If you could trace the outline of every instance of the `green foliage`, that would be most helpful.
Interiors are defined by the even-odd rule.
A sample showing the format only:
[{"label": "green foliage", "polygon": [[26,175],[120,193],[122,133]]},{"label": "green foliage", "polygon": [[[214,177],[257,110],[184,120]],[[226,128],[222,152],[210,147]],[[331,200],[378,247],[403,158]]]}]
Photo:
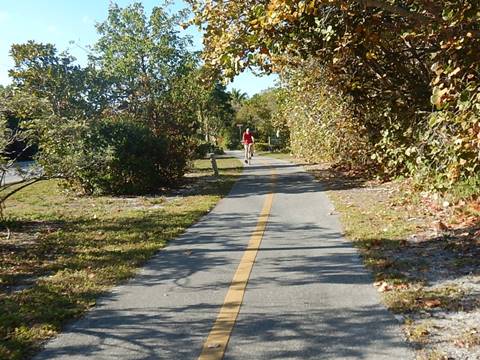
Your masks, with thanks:
[{"label": "green foliage", "polygon": [[255,142],[254,148],[255,146],[255,151],[270,151],[271,149],[271,148],[268,143],[260,142]]},{"label": "green foliage", "polygon": [[[480,131],[479,127],[480,21],[478,0],[454,0],[435,2],[429,0],[405,1],[308,0],[302,1],[273,0],[265,4],[251,0],[231,2],[190,0],[196,16],[192,22],[204,28],[206,48],[204,56],[207,65],[229,78],[249,67],[258,66],[267,72],[275,71],[281,73],[289,96],[296,95],[296,101],[286,100],[285,109],[281,110],[292,133],[292,151],[311,159],[334,160],[351,159],[351,163],[372,168],[372,159],[378,173],[384,176],[411,175],[428,180],[433,177],[442,179],[439,186],[446,188],[479,172]],[[308,86],[309,72],[292,78],[291,73],[301,74],[306,66],[315,73],[322,73],[322,85],[312,80]],[[351,138],[357,131],[359,140]]]},{"label": "green foliage", "polygon": [[34,97],[48,101],[51,111],[59,116],[71,117],[78,116],[91,116],[100,112],[105,107],[105,87],[98,85],[100,81],[98,71],[91,67],[82,68],[75,63],[75,58],[64,52],[59,54],[53,45],[29,41],[24,44],[13,44],[11,50],[11,55],[15,64],[9,73],[13,80],[16,88],[24,90],[24,94],[28,93],[27,98]]},{"label": "green foliage", "polygon": [[355,166],[368,163],[368,154],[366,150],[368,139],[365,132],[358,123],[351,110],[351,102],[343,97],[327,84],[325,80],[326,74],[313,62],[305,62],[300,70],[292,71],[285,75],[287,83],[280,97],[281,101],[278,112],[275,116],[277,125],[283,120],[283,127],[288,126],[290,133],[290,144],[292,152],[310,162],[322,161],[345,164]]},{"label": "green foliage", "polygon": [[[38,157],[47,175],[64,178],[69,185],[81,189],[87,193],[145,193],[176,182],[184,174],[187,164],[193,153],[203,126],[208,127],[205,135],[219,137],[224,127],[232,121],[233,115],[229,96],[220,83],[202,84],[197,55],[188,51],[189,39],[178,34],[178,27],[183,18],[182,14],[170,16],[162,7],[155,7],[150,16],[146,15],[142,5],[138,3],[122,8],[112,2],[106,22],[96,25],[100,35],[87,67],[80,67],[68,53],[58,53],[53,45],[31,42],[11,47],[15,65],[10,74],[14,80],[16,92],[21,95],[14,100],[20,105],[13,114],[20,119],[24,119],[41,152]],[[26,104],[33,98],[31,109]]]},{"label": "green foliage", "polygon": [[195,159],[202,159],[206,157],[208,153],[210,153],[212,150],[213,146],[211,143],[205,142],[201,142],[196,146],[194,156]]},{"label": "green foliage", "polygon": [[248,98],[248,95],[244,92],[238,89],[233,88],[230,93],[231,101],[233,108],[237,111]]},{"label": "green foliage", "polygon": [[231,96],[226,90],[225,86],[216,81],[215,82],[198,87],[197,99],[198,97],[197,106],[198,119],[202,127],[201,134],[205,140],[213,144],[223,144],[225,140],[224,141],[225,130],[233,126],[234,112],[231,102]]},{"label": "green foliage", "polygon": [[236,122],[243,124],[243,128],[249,127],[253,131],[256,142],[268,142],[268,138],[276,138],[278,128],[274,122],[274,115],[277,111],[279,94],[279,89],[270,89],[254,95],[249,99],[243,101],[238,109],[236,116]]},{"label": "green foliage", "polygon": [[49,125],[41,135],[41,150],[38,156],[38,161],[48,176],[64,178],[72,187],[83,190],[87,194],[99,193],[118,194],[138,194],[152,192],[162,186],[169,185],[176,180],[185,166],[183,159],[170,156],[168,142],[165,136],[159,136],[152,133],[146,126],[128,119],[112,119],[95,122],[91,124],[77,120],[50,118],[50,124],[55,124],[53,129]]},{"label": "green foliage", "polygon": [[94,61],[111,81],[109,85],[110,103],[117,109],[128,113],[152,128],[155,132],[164,131],[168,132],[171,126],[190,133],[195,130],[195,111],[192,102],[196,97],[187,98],[192,94],[192,84],[189,80],[196,66],[196,58],[185,49],[189,43],[188,38],[181,37],[176,29],[183,17],[179,15],[169,16],[165,10],[156,6],[148,19],[140,2],[123,8],[111,3],[107,20],[97,25],[100,37],[94,48],[95,54]]}]

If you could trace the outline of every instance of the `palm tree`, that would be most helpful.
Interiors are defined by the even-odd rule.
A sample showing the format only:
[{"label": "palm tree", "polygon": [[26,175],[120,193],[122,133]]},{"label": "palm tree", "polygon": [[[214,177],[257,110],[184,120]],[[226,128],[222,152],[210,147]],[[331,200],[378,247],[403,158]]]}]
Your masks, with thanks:
[{"label": "palm tree", "polygon": [[231,103],[235,110],[238,110],[244,101],[247,100],[248,96],[246,93],[241,91],[241,90],[233,88],[230,93]]}]

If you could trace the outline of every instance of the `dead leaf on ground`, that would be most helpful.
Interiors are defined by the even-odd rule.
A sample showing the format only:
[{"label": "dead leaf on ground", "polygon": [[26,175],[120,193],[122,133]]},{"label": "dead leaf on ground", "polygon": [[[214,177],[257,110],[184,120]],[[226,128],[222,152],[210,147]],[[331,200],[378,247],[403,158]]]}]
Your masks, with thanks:
[{"label": "dead leaf on ground", "polygon": [[445,223],[439,220],[433,222],[433,227],[436,231],[440,232],[447,231],[449,228]]},{"label": "dead leaf on ground", "polygon": [[441,301],[437,299],[428,299],[430,300],[425,300],[424,303],[427,307],[431,308],[438,307],[441,305]]},{"label": "dead leaf on ground", "polygon": [[384,281],[378,281],[380,282],[375,282],[374,285],[375,286],[377,287],[377,291],[380,292],[387,292],[393,290],[394,288],[393,286]]}]

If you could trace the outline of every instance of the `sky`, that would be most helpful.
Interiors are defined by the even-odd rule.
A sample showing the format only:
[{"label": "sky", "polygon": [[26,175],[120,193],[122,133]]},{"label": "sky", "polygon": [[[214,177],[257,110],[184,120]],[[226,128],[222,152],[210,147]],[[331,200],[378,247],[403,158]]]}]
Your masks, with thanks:
[{"label": "sky", "polygon": [[[80,64],[85,64],[87,57],[86,47],[95,43],[97,37],[95,23],[105,21],[108,11],[110,0],[0,0],[0,84],[5,85],[9,84],[8,70],[14,65],[8,54],[13,43],[24,43],[30,40],[54,44],[59,51],[67,50],[78,59]],[[246,93],[250,96],[274,85],[276,76],[257,77],[248,71],[234,78],[234,82],[228,85],[226,89],[237,88]],[[195,51],[202,48],[202,42],[201,35],[196,28],[191,27],[185,31],[193,38]],[[144,6],[148,15],[152,8],[162,4],[162,0],[145,0],[141,2]],[[181,0],[175,0],[172,6],[172,11],[176,11],[186,6]],[[135,2],[134,0],[116,0],[117,4],[123,7]]]}]

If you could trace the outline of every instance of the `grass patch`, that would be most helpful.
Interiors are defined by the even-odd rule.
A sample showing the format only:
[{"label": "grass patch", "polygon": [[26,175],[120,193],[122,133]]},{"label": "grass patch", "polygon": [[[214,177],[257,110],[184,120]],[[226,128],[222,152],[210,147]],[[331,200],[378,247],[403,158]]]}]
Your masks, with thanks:
[{"label": "grass patch", "polygon": [[407,321],[405,327],[406,325],[406,332],[409,339],[412,343],[419,344],[425,344],[428,340],[428,336],[430,333],[430,327],[431,325],[427,323],[422,323],[418,324],[411,321]]},{"label": "grass patch", "polygon": [[386,293],[385,298],[386,305],[395,313],[411,313],[435,309],[439,309],[451,311],[458,311],[461,307],[461,301],[464,295],[463,291],[457,287],[453,286],[444,286],[436,289],[426,289],[422,287],[413,288]]},{"label": "grass patch", "polygon": [[95,304],[96,298],[113,286],[134,275],[136,269],[208,211],[230,190],[241,168],[241,163],[235,159],[217,159],[220,172],[219,178],[212,178],[209,160],[197,160],[187,182],[192,187],[187,195],[172,197],[168,194],[137,197],[79,197],[61,192],[56,181],[48,181],[36,184],[18,193],[7,202],[8,225],[12,231],[10,239],[0,239],[0,359],[26,359],[33,355],[41,342],[59,332],[67,321],[79,316]]},{"label": "grass patch", "polygon": [[462,348],[470,349],[471,348],[480,346],[480,331],[476,328],[472,328],[465,331],[456,339],[454,341],[455,346]]},{"label": "grass patch", "polygon": [[442,351],[434,349],[434,350],[421,351],[417,357],[418,360],[448,360],[448,356]]}]

